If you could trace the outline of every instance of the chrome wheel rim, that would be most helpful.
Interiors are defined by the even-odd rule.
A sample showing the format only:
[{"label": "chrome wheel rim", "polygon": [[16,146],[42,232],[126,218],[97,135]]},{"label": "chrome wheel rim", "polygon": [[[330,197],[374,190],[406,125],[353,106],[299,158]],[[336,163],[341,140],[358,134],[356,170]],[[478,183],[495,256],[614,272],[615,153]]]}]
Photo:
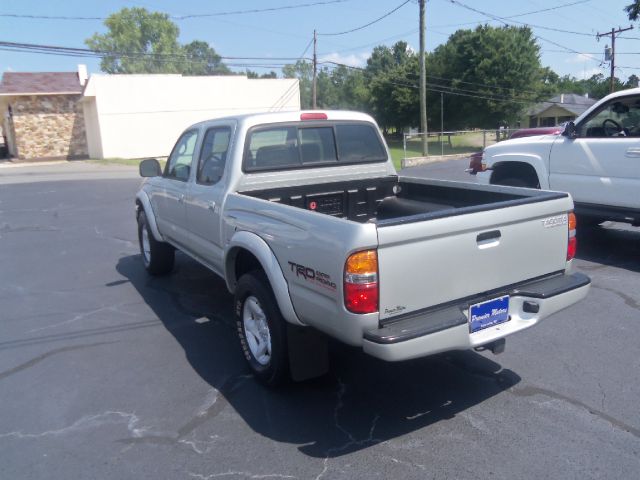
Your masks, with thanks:
[{"label": "chrome wheel rim", "polygon": [[244,303],[242,318],[247,343],[253,357],[261,365],[266,366],[270,362],[271,354],[271,343],[270,332],[266,316],[257,298],[253,296],[248,296]]},{"label": "chrome wheel rim", "polygon": [[143,227],[142,230],[142,236],[141,234],[142,240],[142,252],[145,264],[150,264],[151,250],[149,235],[147,229]]}]

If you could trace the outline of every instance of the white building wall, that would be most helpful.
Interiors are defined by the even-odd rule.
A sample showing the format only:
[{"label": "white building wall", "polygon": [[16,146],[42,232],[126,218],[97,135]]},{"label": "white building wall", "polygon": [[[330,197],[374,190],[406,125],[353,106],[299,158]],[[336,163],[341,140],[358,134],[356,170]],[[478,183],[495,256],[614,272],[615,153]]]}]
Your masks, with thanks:
[{"label": "white building wall", "polygon": [[184,77],[180,75],[91,75],[84,93],[85,113],[89,153],[92,158],[138,158],[167,156],[181,132],[190,125],[203,120],[251,112],[291,111],[301,109],[298,79],[249,79],[243,76],[212,76]]}]

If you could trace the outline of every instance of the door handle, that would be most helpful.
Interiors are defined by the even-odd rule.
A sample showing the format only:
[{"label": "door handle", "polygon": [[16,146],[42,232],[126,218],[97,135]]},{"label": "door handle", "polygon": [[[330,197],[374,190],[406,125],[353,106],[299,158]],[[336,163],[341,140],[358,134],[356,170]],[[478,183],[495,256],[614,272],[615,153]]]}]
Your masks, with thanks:
[{"label": "door handle", "polygon": [[640,148],[636,147],[633,147],[628,149],[627,148],[625,156],[630,157],[640,157]]},{"label": "door handle", "polygon": [[479,243],[494,240],[501,238],[501,234],[500,230],[493,230],[495,231],[490,231],[482,233],[477,235],[477,242]]},{"label": "door handle", "polygon": [[211,201],[209,202],[208,203],[208,209],[212,211],[215,211],[216,202],[215,201]]},{"label": "door handle", "polygon": [[476,238],[478,249],[484,249],[491,248],[499,245],[501,236],[500,230],[492,230],[494,231],[489,231],[478,234]]},{"label": "door handle", "polygon": [[185,195],[184,194],[180,194],[178,197],[178,202],[180,203],[184,203],[185,197]]}]

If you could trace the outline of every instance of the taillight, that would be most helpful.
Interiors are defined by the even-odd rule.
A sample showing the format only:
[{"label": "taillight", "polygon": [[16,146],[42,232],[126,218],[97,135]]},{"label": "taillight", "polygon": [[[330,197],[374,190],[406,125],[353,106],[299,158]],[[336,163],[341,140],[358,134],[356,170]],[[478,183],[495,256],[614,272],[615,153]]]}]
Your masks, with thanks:
[{"label": "taillight", "polygon": [[577,224],[577,220],[575,215],[572,211],[568,215],[568,237],[567,254],[566,259],[568,261],[574,258],[576,254],[577,246],[576,230]]},{"label": "taillight", "polygon": [[377,250],[367,250],[365,251],[357,252],[348,257],[345,265],[344,280],[344,298],[345,306],[350,312],[359,314],[374,313],[378,311],[378,273]]}]

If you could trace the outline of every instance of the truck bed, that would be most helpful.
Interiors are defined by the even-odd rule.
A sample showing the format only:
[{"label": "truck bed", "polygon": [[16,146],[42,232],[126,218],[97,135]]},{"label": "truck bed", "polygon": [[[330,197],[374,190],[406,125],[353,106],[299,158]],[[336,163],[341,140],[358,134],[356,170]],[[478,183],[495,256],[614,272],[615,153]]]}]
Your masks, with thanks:
[{"label": "truck bed", "polygon": [[422,220],[439,218],[537,202],[566,197],[564,193],[517,189],[506,187],[497,192],[495,186],[489,188],[476,184],[398,176],[384,177],[345,182],[339,182],[238,192],[253,197],[317,212],[362,223],[372,222],[382,226]]}]

